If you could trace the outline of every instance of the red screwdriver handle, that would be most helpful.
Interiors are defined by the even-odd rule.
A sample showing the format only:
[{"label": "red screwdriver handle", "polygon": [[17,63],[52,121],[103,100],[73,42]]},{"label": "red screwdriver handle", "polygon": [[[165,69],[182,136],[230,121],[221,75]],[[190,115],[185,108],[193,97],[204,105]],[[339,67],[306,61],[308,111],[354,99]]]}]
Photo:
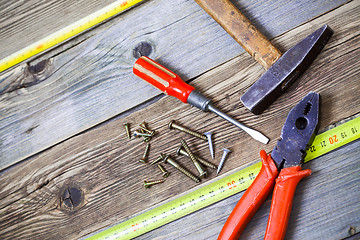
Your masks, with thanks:
[{"label": "red screwdriver handle", "polygon": [[294,194],[296,189],[297,185],[301,179],[312,174],[310,169],[303,170],[300,166],[291,167],[282,169],[276,181],[271,204],[270,213],[264,240],[280,240],[284,239],[290,215],[293,201]]},{"label": "red screwdriver handle", "polygon": [[186,104],[189,95],[195,88],[191,86],[186,83],[176,74],[147,57],[142,55],[135,63],[133,69],[133,73],[144,80],[148,82],[165,93],[171,96],[175,97],[179,99]]},{"label": "red screwdriver handle", "polygon": [[235,207],[228,218],[221,231],[219,237],[218,235],[218,240],[238,240],[241,234],[244,230],[246,226],[257,211],[266,199],[273,189],[275,182],[275,180],[278,175],[278,171],[272,159],[270,153],[268,156],[263,149],[260,153],[262,164],[261,170],[257,176],[254,181],[244,194]]}]

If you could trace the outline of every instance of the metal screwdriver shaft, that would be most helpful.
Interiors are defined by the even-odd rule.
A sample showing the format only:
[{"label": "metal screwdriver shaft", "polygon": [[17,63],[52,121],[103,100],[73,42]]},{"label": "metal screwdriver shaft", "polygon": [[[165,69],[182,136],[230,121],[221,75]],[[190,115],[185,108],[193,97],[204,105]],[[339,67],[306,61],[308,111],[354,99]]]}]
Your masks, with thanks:
[{"label": "metal screwdriver shaft", "polygon": [[216,114],[226,120],[230,122],[240,128],[247,133],[256,140],[265,144],[269,143],[269,139],[264,135],[258,131],[255,130],[248,127],[232,118],[222,112],[216,108],[211,104],[208,105],[208,110]]},{"label": "metal screwdriver shaft", "polygon": [[[205,112],[210,111],[214,113],[235,125],[243,130],[251,136],[256,140],[266,144],[268,143],[269,139],[261,133],[248,127],[241,123],[228,116],[217,109],[212,105],[211,100],[204,96],[193,87],[184,82],[179,76],[149,58],[145,56],[141,56],[136,62],[133,68],[134,74],[143,79],[167,94],[175,97],[184,102],[196,107]],[[207,140],[205,136],[205,140]]]}]

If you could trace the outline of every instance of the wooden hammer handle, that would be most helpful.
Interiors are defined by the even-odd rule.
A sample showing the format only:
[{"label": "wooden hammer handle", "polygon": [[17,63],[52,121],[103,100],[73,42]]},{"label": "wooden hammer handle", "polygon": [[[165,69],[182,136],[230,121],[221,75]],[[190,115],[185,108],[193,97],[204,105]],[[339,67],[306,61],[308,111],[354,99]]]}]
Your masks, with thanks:
[{"label": "wooden hammer handle", "polygon": [[195,0],[201,7],[233,37],[251,56],[267,70],[270,66],[278,60],[282,54],[279,50],[274,47],[255,27],[229,0]]}]

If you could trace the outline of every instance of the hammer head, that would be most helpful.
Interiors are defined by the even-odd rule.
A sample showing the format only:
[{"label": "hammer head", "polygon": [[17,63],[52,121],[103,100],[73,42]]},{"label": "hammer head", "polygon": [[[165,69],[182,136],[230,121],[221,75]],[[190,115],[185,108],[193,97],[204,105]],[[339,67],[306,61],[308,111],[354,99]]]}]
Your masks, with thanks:
[{"label": "hammer head", "polygon": [[285,53],[250,87],[240,99],[244,106],[255,114],[259,114],[264,110],[294,82],[311,64],[331,37],[333,32],[329,26],[325,25],[317,30],[300,42],[291,48]]}]

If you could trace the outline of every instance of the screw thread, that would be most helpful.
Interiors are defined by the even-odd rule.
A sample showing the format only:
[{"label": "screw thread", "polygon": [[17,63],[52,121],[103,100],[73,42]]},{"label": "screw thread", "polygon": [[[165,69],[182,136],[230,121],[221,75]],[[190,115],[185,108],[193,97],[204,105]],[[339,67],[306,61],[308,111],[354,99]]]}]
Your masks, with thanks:
[{"label": "screw thread", "polygon": [[207,137],[199,133],[193,131],[189,129],[184,129],[183,132],[187,133],[201,139],[206,140],[208,140],[205,138]]},{"label": "screw thread", "polygon": [[199,178],[195,176],[187,170],[181,166],[178,166],[177,169],[184,174],[194,181],[198,183],[200,182],[200,179]]},{"label": "screw thread", "polygon": [[206,134],[205,132],[205,135],[207,138],[209,148],[212,159],[214,159],[214,151],[212,139],[212,134],[211,132],[207,132]]},{"label": "screw thread", "polygon": [[218,167],[217,171],[217,175],[218,175],[222,168],[225,162],[227,156],[230,151],[230,150],[224,148],[223,150],[224,150],[223,154]]},{"label": "screw thread", "polygon": [[131,139],[131,135],[128,123],[124,123],[125,130],[127,135],[128,139]]},{"label": "screw thread", "polygon": [[194,155],[185,141],[186,140],[181,139],[180,141],[187,154],[188,154],[190,158],[193,162],[197,162],[197,161]]},{"label": "screw thread", "polygon": [[[194,156],[197,160],[198,161],[203,165],[210,168],[215,169],[217,169],[217,166],[214,164],[210,162],[195,155]],[[186,151],[180,146],[180,147],[177,152],[180,155],[187,156],[185,157],[190,157]]]},{"label": "screw thread", "polygon": [[144,122],[140,124],[139,125],[140,129],[144,131],[146,133],[150,133],[148,134],[154,135],[155,131],[154,130],[150,130],[146,127],[146,123]]},{"label": "screw thread", "polygon": [[161,162],[164,158],[162,155],[160,156],[156,159],[151,162],[150,165],[152,165],[159,162],[160,160]]},{"label": "screw thread", "polygon": [[174,160],[169,156],[166,156],[164,160],[173,166],[185,175],[194,181],[198,183],[200,182],[200,179],[181,166]]},{"label": "screw thread", "polygon": [[162,171],[160,172],[164,172],[162,173],[166,172],[164,168],[161,164],[158,164],[158,168]]},{"label": "screw thread", "polygon": [[152,137],[152,134],[139,132],[140,131],[134,131],[134,136],[137,137],[142,137],[140,136],[147,137]]},{"label": "screw thread", "polygon": [[200,175],[200,176],[204,176],[208,173],[207,172],[203,170],[200,164],[197,160],[192,152],[185,141],[186,140],[180,139],[181,143],[185,150],[188,154],[190,158],[193,162]]},{"label": "screw thread", "polygon": [[169,172],[167,172],[161,164],[159,164],[157,165],[159,169],[160,169],[163,174],[163,178],[164,176],[165,178],[169,176]]},{"label": "screw thread", "polygon": [[150,143],[148,142],[145,148],[144,153],[142,159],[145,160],[146,160],[148,154]]},{"label": "screw thread", "polygon": [[207,139],[208,138],[204,135],[189,129],[178,124],[173,121],[171,121],[169,125],[170,128],[174,128],[178,130],[186,133],[196,137],[202,139],[206,141]]},{"label": "screw thread", "polygon": [[154,130],[150,130],[140,125],[139,124],[140,129],[144,130],[143,131],[152,135],[154,135]]},{"label": "screw thread", "polygon": [[217,166],[214,164],[198,157],[196,157],[199,162],[205,166],[213,169],[217,169]]},{"label": "screw thread", "polygon": [[153,185],[162,183],[166,180],[164,179],[159,179],[161,180],[148,181],[144,181],[144,184],[145,188],[148,188]]}]

